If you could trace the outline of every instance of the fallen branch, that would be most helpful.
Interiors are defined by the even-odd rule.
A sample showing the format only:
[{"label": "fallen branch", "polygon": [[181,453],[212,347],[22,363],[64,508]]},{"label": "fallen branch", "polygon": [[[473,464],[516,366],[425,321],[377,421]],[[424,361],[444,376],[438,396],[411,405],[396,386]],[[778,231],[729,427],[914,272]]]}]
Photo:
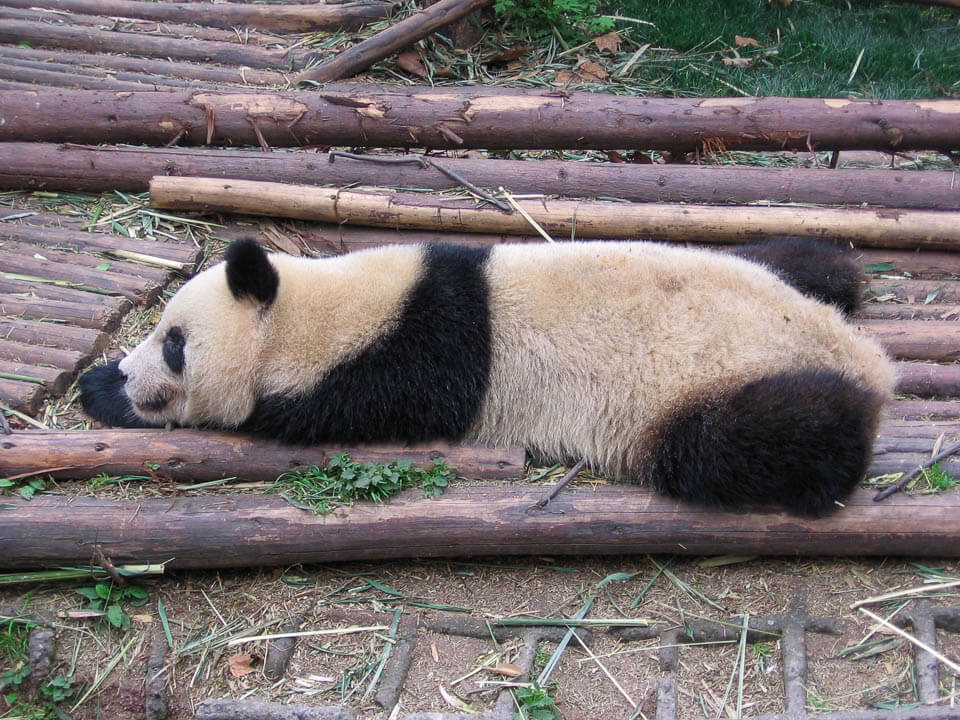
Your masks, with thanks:
[{"label": "fallen branch", "polygon": [[[764,235],[789,234],[841,239],[865,247],[952,248],[960,241],[960,214],[945,211],[846,209],[783,207],[729,207],[528,199],[519,204],[555,238],[652,238],[683,241],[693,237],[708,237],[715,243],[745,242]],[[156,208],[265,215],[382,227],[399,227],[440,231],[521,234],[529,233],[529,223],[518,213],[510,215],[467,201],[410,193],[378,193],[251,181],[157,176],[150,183],[151,204]]]},{"label": "fallen branch", "polygon": [[3,0],[2,5],[23,8],[47,8],[83,14],[106,15],[212,26],[230,29],[236,26],[249,26],[281,32],[301,32],[339,29],[354,30],[385,17],[393,7],[395,3],[373,0],[335,4],[263,5],[239,3],[208,3],[204,2],[174,3],[139,2],[135,0]]},{"label": "fallen branch", "polygon": [[426,37],[445,25],[459,20],[478,8],[490,4],[491,0],[440,0],[398,23],[351,47],[318,66],[300,75],[297,79],[297,84],[330,82],[353,76],[382,59]]},{"label": "fallen branch", "polygon": [[[324,144],[390,147],[554,149],[573,148],[628,148],[694,151],[707,144],[731,150],[816,150],[859,148],[904,151],[914,149],[956,150],[957,100],[867,100],[787,98],[650,98],[574,92],[472,87],[414,87],[380,88],[365,84],[327,86],[317,91],[280,93],[179,91],[166,93],[126,93],[57,89],[11,90],[4,94],[5,123],[0,129],[0,141],[27,141],[153,144],[224,144],[274,147]],[[12,32],[13,22],[0,24],[0,39],[14,44],[26,40],[63,47],[87,47],[125,34],[107,32],[90,38],[82,28],[60,28],[39,23],[29,37]],[[139,54],[206,59],[220,56],[189,43],[190,52],[174,53],[176,40],[137,35],[140,41],[155,40],[157,48],[142,47]],[[234,57],[237,65],[286,68],[285,55],[239,45],[224,44],[224,51],[257,53],[245,59]],[[69,117],[62,114],[62,107],[71,107]]]},{"label": "fallen branch", "polygon": [[[514,192],[577,197],[606,196],[641,202],[679,202],[699,204],[792,203],[960,210],[955,173],[944,171],[846,170],[763,167],[736,167],[594,163],[545,160],[528,161],[369,154],[358,157],[376,162],[359,162],[340,152],[341,161],[329,163],[332,153],[276,152],[173,148],[131,148],[11,142],[0,144],[0,189],[35,189],[97,192],[117,190],[133,192],[147,191],[151,177],[161,175],[228,178],[261,181],[283,180],[288,183],[422,188],[440,190],[457,187],[465,179],[479,188],[493,189],[502,186]],[[8,50],[0,47],[0,57]]]}]

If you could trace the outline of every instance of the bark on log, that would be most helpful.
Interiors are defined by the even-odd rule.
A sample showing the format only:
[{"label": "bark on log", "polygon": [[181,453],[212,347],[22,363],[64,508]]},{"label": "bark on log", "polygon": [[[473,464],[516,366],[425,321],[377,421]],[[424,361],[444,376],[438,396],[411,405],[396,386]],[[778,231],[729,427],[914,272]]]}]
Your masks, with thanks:
[{"label": "bark on log", "polygon": [[45,299],[0,292],[0,315],[21,317],[25,319],[57,321],[78,327],[111,331],[115,329],[119,323],[122,307],[118,305],[108,306],[102,304]]},{"label": "bark on log", "polygon": [[306,32],[316,30],[356,30],[364,25],[381,19],[389,13],[395,3],[373,0],[332,4],[302,4],[262,5],[239,3],[207,3],[203,2],[173,3],[139,2],[135,0],[3,0],[2,5],[20,8],[47,8],[84,14],[105,15],[212,26],[230,29],[236,26],[248,26],[280,32]]},{"label": "bark on log", "polygon": [[[31,414],[35,412],[44,396],[43,387],[32,383],[21,382],[0,378],[0,401],[7,406]],[[4,546],[0,541],[0,549]]]},{"label": "bark on log", "polygon": [[177,87],[190,87],[193,83],[171,79],[167,80],[154,76],[137,76],[127,73],[111,73],[73,68],[31,67],[24,61],[5,59],[0,65],[0,79],[45,86],[105,90],[128,91],[169,91]]},{"label": "bark on log", "polygon": [[[65,227],[53,227],[29,223],[30,218],[25,218],[20,222],[0,222],[0,239],[14,241],[44,247],[66,248],[91,252],[102,252],[108,255],[120,253],[132,253],[145,259],[143,264],[131,265],[125,262],[111,263],[111,269],[121,269],[128,274],[139,274],[143,277],[153,280],[163,279],[164,271],[159,271],[149,263],[153,257],[168,262],[152,263],[166,266],[170,269],[187,270],[196,262],[199,251],[189,243],[158,242],[105,233],[87,232]],[[89,259],[72,254],[68,259],[89,264]],[[93,260],[93,266],[102,264],[102,260]]]},{"label": "bark on log", "polygon": [[32,472],[49,474],[57,478],[88,478],[104,473],[110,475],[143,474],[143,462],[157,463],[157,471],[180,481],[205,481],[231,477],[252,481],[272,481],[282,473],[295,468],[313,465],[324,467],[332,455],[345,451],[355,460],[384,463],[407,457],[417,465],[425,466],[442,457],[457,468],[458,477],[505,480],[523,474],[525,458],[523,450],[518,448],[488,448],[454,445],[441,442],[417,446],[305,447],[281,445],[272,441],[226,433],[191,430],[101,430],[88,431],[24,432],[0,437],[0,478]]},{"label": "bark on log", "polygon": [[[92,69],[110,69],[154,76],[157,83],[170,84],[178,79],[182,79],[218,83],[270,86],[287,86],[287,78],[282,72],[241,67],[221,67],[160,59],[154,59],[102,54],[72,52],[54,49],[43,49],[12,47],[0,47],[0,58],[47,63],[53,62],[77,68],[85,66]],[[118,79],[126,79],[117,73]]]},{"label": "bark on log", "polygon": [[826,518],[812,520],[774,512],[726,512],[678,503],[636,487],[612,485],[593,488],[566,487],[542,512],[529,510],[543,495],[544,487],[465,486],[452,487],[439,500],[424,499],[422,491],[405,492],[385,505],[362,503],[323,517],[299,510],[274,496],[185,497],[108,501],[85,497],[36,496],[29,502],[17,497],[3,498],[9,510],[0,514],[0,568],[11,570],[88,562],[96,546],[115,563],[165,563],[168,569],[261,566],[417,557],[616,554],[635,553],[805,555],[907,555],[935,557],[960,555],[960,494],[912,497],[897,495],[880,504],[872,501],[873,491],[856,491],[843,509]]},{"label": "bark on log", "polygon": [[[956,150],[960,144],[960,100],[882,101],[788,98],[647,98],[586,93],[485,88],[377,88],[367,84],[328,86],[319,91],[261,94],[245,92],[118,93],[58,89],[5,92],[0,109],[6,122],[0,129],[0,140],[166,145],[170,143],[290,146],[317,144],[447,148],[636,148],[692,151],[704,145],[745,150],[795,150],[860,148],[898,150],[923,149]],[[51,39],[46,25],[39,39],[65,47],[66,39]],[[265,57],[258,66],[267,67],[274,60]],[[71,116],[65,119],[61,108],[71,107]],[[158,54],[172,56],[166,45]]]},{"label": "bark on log", "polygon": [[10,375],[24,378],[32,378],[32,380],[21,380],[41,385],[52,394],[59,395],[66,390],[73,378],[71,373],[58,368],[40,365],[31,365],[8,361],[0,358],[0,373],[6,379],[16,381],[18,380]]},{"label": "bark on log", "polygon": [[856,319],[855,325],[877,338],[889,353],[897,358],[941,362],[954,362],[960,359],[960,322],[947,320],[907,321]]},{"label": "bark on log", "polygon": [[922,397],[949,396],[960,396],[960,364],[940,365],[915,362],[902,362],[897,365],[898,376],[897,393],[910,394]]},{"label": "bark on log", "polygon": [[923,304],[884,302],[880,303],[871,303],[867,302],[859,311],[858,316],[866,319],[913,320],[955,320],[960,319],[960,305],[952,304]]},{"label": "bark on log", "polygon": [[[720,243],[744,242],[774,233],[842,239],[864,247],[955,248],[960,240],[960,214],[946,211],[806,208],[784,207],[718,207],[712,206],[616,203],[600,201],[522,200],[518,203],[554,238],[652,238],[683,241],[698,236]],[[506,214],[490,206],[478,207],[475,202],[406,193],[377,193],[251,181],[156,176],[150,183],[151,203],[155,208],[208,211],[277,216],[325,222],[463,232],[529,234],[531,226],[520,213]]]},{"label": "bark on log", "polygon": [[[953,172],[746,167],[580,163],[545,160],[529,161],[441,158],[441,164],[478,186],[495,190],[500,185],[514,192],[583,197],[608,196],[634,201],[721,204],[761,202],[872,206],[960,210],[960,189]],[[105,147],[12,142],[0,144],[0,189],[37,189],[97,192],[114,190],[144,192],[155,175],[210,177],[305,184],[346,185],[352,184],[439,189],[458,188],[460,183],[432,167],[374,163],[341,158],[330,164],[328,153],[277,152]]]},{"label": "bark on log", "polygon": [[[5,20],[0,26],[0,42],[13,44],[26,43],[37,46],[75,50],[126,53],[173,59],[249,66],[255,68],[285,69],[290,61],[287,53],[232,43],[163,37],[138,33],[126,33],[81,26],[55,25],[47,23],[18,20]],[[302,66],[306,53],[296,53],[293,58],[295,64]],[[82,108],[70,105],[74,119]],[[62,122],[66,119],[61,113],[57,122]],[[101,92],[77,90],[72,92]]]},{"label": "bark on log", "polygon": [[960,419],[960,401],[954,400],[939,401],[935,400],[902,400],[900,401],[887,403],[885,410],[886,417],[891,420],[918,420],[941,421],[952,421]]},{"label": "bark on log", "polygon": [[134,302],[146,302],[152,294],[150,288],[156,291],[157,285],[148,285],[145,281],[126,277],[118,273],[72,266],[61,261],[53,251],[45,251],[47,255],[52,256],[58,261],[35,258],[20,251],[13,251],[5,244],[0,250],[0,266],[4,274],[8,273],[64,283],[77,287],[90,288],[112,294],[119,294]]},{"label": "bark on log", "polygon": [[379,61],[431,34],[443,26],[461,19],[480,7],[490,4],[491,0],[439,0],[439,1],[340,53],[331,59],[297,77],[297,84],[308,83],[327,83],[350,77]]},{"label": "bark on log", "polygon": [[0,339],[0,360],[31,365],[45,364],[71,372],[75,371],[84,361],[88,354],[81,351],[39,346],[7,339]]}]

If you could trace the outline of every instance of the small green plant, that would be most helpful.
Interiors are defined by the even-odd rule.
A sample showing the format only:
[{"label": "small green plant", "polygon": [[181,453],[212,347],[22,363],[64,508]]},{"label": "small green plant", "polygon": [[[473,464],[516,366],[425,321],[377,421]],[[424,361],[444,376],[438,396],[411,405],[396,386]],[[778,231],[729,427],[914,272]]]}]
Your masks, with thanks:
[{"label": "small green plant", "polygon": [[83,587],[76,589],[77,593],[88,599],[88,609],[105,612],[106,619],[113,627],[126,631],[130,626],[131,622],[129,616],[123,611],[123,604],[128,604],[135,607],[143,606],[148,600],[148,591],[142,587],[133,585],[118,587],[112,582],[99,582],[91,587]]},{"label": "small green plant", "polygon": [[517,688],[515,692],[515,699],[519,708],[514,714],[515,720],[558,720],[561,716],[555,705],[555,702],[547,690],[534,683],[531,687]]},{"label": "small green plant", "polygon": [[32,498],[36,493],[45,489],[45,482],[40,478],[36,477],[17,479],[0,478],[0,495],[6,494],[9,491],[16,491],[24,498],[28,500]]},{"label": "small green plant", "polygon": [[574,41],[588,39],[608,32],[614,28],[614,22],[612,18],[602,15],[600,8],[602,3],[597,0],[495,0],[494,11],[506,21],[526,30],[536,38],[556,32],[566,39]]},{"label": "small green plant", "polygon": [[368,462],[360,463],[352,461],[345,452],[332,457],[323,470],[313,466],[283,474],[277,478],[270,490],[279,493],[294,505],[322,515],[329,514],[338,506],[361,500],[384,502],[403,489],[411,487],[422,487],[427,497],[439,498],[455,475],[455,468],[439,460],[430,469],[414,467],[410,460],[401,460],[384,465]]},{"label": "small green plant", "polygon": [[941,468],[940,464],[935,464],[923,471],[923,475],[931,487],[933,489],[938,491],[951,489],[956,485],[958,481]]},{"label": "small green plant", "polygon": [[58,675],[41,686],[41,693],[55,703],[62,702],[69,699],[73,696],[75,691],[74,686],[76,682],[73,676],[62,676]]}]

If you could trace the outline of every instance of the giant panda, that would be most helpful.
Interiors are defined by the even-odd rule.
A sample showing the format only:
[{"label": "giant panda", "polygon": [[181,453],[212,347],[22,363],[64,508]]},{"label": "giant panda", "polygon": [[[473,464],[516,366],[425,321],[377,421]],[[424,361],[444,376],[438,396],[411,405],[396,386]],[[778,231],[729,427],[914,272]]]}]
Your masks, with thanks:
[{"label": "giant panda", "polygon": [[293,443],[421,442],[442,439],[491,444],[520,444],[541,460],[586,461],[593,470],[616,479],[643,483],[668,496],[720,507],[771,506],[810,516],[831,511],[865,475],[881,407],[894,388],[892,365],[876,342],[859,334],[835,306],[807,296],[777,276],[784,269],[765,267],[763,251],[754,257],[641,242],[568,242],[556,244],[506,244],[484,249],[439,244],[388,246],[316,260],[268,253],[250,239],[230,244],[223,262],[195,275],[169,302],[155,330],[123,360],[90,370],[81,377],[81,399],[87,414],[110,425],[138,427],[174,425],[227,428]]}]

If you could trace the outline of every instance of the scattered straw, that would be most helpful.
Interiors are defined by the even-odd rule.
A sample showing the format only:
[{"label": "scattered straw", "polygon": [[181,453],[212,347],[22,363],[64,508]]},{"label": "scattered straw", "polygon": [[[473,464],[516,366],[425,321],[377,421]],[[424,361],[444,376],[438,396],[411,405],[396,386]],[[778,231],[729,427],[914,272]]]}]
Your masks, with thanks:
[{"label": "scattered straw", "polygon": [[936,650],[909,633],[887,621],[863,607],[859,607],[859,611],[863,613],[878,623],[929,653],[955,673],[960,674],[960,666]]},{"label": "scattered straw", "polygon": [[248,642],[263,640],[269,640],[281,638],[306,637],[325,635],[344,635],[365,632],[376,632],[389,630],[389,626],[383,625],[361,627],[353,626],[345,628],[338,628],[325,630],[303,631],[284,633],[269,634],[237,638],[229,641],[226,645],[231,646]]}]

